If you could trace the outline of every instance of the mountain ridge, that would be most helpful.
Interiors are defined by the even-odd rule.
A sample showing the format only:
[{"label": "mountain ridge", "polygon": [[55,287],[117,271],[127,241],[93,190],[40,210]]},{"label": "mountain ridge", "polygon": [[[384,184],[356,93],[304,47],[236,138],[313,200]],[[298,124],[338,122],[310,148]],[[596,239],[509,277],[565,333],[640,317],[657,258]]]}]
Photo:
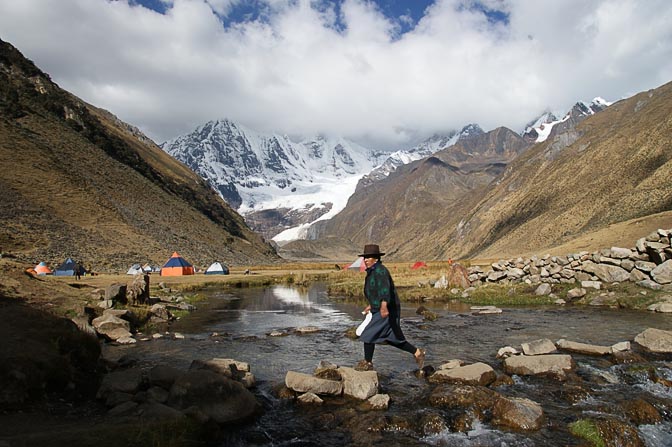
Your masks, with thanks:
[{"label": "mountain ridge", "polygon": [[206,265],[217,259],[234,263],[273,262],[278,259],[273,248],[251,231],[244,222],[204,181],[185,166],[168,156],[133,126],[124,124],[109,113],[88,104],[62,89],[10,44],[0,40],[0,159],[3,165],[12,167],[0,173],[0,184],[7,193],[0,208],[0,245],[3,251],[31,263],[42,260],[60,264],[65,257],[73,257],[96,269],[120,269],[137,262],[161,264],[176,250],[195,263]]}]

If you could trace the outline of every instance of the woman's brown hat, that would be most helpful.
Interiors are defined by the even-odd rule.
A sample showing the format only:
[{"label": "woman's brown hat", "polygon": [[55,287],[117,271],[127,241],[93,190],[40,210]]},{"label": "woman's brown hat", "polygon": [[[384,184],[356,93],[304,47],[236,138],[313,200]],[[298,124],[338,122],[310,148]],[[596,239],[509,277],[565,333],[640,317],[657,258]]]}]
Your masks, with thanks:
[{"label": "woman's brown hat", "polygon": [[379,257],[385,255],[385,253],[380,252],[379,246],[375,244],[366,244],[363,253],[358,256],[366,258],[373,257]]}]

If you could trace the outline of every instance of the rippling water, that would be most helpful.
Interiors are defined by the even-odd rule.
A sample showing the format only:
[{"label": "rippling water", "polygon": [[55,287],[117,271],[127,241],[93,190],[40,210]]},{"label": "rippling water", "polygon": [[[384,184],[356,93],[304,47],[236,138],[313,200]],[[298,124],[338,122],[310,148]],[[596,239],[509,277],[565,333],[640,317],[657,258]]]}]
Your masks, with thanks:
[{"label": "rippling water", "polygon": [[[614,365],[605,358],[573,355],[578,365],[578,374],[589,382],[592,390],[590,399],[571,404],[557,398],[560,383],[547,379],[514,377],[516,385],[497,390],[505,395],[529,398],[541,404],[548,422],[541,430],[530,433],[507,432],[479,423],[466,433],[444,432],[430,436],[423,436],[403,425],[420,417],[426,409],[423,403],[431,387],[425,380],[416,378],[414,361],[411,355],[388,346],[377,346],[374,359],[383,391],[391,396],[390,408],[385,412],[365,412],[340,401],[318,407],[301,407],[274,396],[273,389],[283,383],[288,370],[311,373],[321,360],[351,367],[363,357],[362,343],[344,336],[345,330],[360,323],[362,304],[345,303],[328,297],[325,286],[317,284],[307,288],[275,287],[264,289],[240,289],[208,292],[207,301],[200,303],[197,310],[171,326],[170,330],[184,334],[185,340],[162,339],[139,343],[135,346],[110,348],[118,355],[130,353],[148,364],[166,363],[187,369],[193,359],[232,358],[250,363],[258,382],[256,393],[265,408],[265,414],[254,423],[234,432],[221,445],[297,446],[304,445],[340,446],[351,444],[370,445],[500,446],[579,445],[581,441],[566,432],[567,423],[625,399],[663,399],[665,423],[639,427],[640,434],[649,447],[672,445],[672,409],[666,406],[672,399],[671,389],[648,380],[645,374],[634,378],[625,365]],[[428,349],[427,364],[437,366],[448,360],[458,358],[468,363],[484,362],[501,372],[501,362],[495,358],[498,349],[542,338],[570,340],[601,345],[633,340],[638,333],[649,327],[672,331],[672,316],[638,311],[575,307],[505,308],[502,314],[474,316],[465,305],[423,304],[441,317],[434,322],[425,322],[415,314],[416,305],[405,303],[402,313],[402,327],[410,343]],[[369,421],[379,417],[402,421],[397,429],[389,429],[373,436],[357,435],[352,412],[357,412],[354,417]],[[660,361],[656,369],[672,381],[671,364]],[[298,336],[292,329],[314,325],[320,332]],[[272,331],[287,332],[286,336],[270,337]]]}]

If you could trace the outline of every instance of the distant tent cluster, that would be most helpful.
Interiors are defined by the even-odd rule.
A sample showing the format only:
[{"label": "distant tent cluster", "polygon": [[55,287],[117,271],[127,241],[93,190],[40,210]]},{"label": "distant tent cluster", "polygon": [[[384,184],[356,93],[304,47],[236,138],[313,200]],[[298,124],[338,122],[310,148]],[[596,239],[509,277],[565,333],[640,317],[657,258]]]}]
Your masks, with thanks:
[{"label": "distant tent cluster", "polygon": [[42,276],[46,275],[63,276],[68,276],[83,275],[87,272],[84,266],[74,261],[72,258],[68,257],[65,261],[52,271],[49,267],[46,262],[42,261],[37,264],[32,270],[34,270],[35,274]]},{"label": "distant tent cluster", "polygon": [[[129,275],[133,275],[149,273],[160,273],[161,276],[176,276],[191,275],[195,274],[195,269],[193,265],[187,261],[175,251],[165,264],[161,267],[147,263],[143,265],[137,263],[132,265],[126,273]],[[73,258],[67,258],[59,267],[52,271],[44,261],[40,262],[32,269],[38,275],[71,276],[75,276],[78,269],[81,276],[85,273],[84,267],[71,259]],[[229,268],[221,263],[216,261],[211,264],[205,272],[208,275],[216,274],[229,275]]]},{"label": "distant tent cluster", "polygon": [[134,275],[148,273],[159,273],[161,270],[161,268],[157,266],[152,266],[147,263],[142,266],[139,264],[134,264],[128,269],[127,274],[130,275]]}]

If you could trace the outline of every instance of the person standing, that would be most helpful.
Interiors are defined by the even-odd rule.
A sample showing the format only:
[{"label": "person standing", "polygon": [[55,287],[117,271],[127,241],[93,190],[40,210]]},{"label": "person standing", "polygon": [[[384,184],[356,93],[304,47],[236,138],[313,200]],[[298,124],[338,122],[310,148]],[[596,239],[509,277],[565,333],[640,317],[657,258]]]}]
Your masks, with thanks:
[{"label": "person standing", "polygon": [[364,313],[371,312],[372,318],[359,337],[364,343],[364,359],[355,366],[355,370],[373,370],[373,356],[376,344],[386,343],[413,355],[419,368],[423,369],[426,352],[422,349],[417,348],[407,341],[400,327],[400,313],[401,305],[391,276],[388,270],[382,263],[381,258],[385,253],[380,252],[379,246],[374,244],[366,244],[363,253],[359,255],[364,258],[367,274],[364,285],[364,293],[369,305],[364,309]]}]

